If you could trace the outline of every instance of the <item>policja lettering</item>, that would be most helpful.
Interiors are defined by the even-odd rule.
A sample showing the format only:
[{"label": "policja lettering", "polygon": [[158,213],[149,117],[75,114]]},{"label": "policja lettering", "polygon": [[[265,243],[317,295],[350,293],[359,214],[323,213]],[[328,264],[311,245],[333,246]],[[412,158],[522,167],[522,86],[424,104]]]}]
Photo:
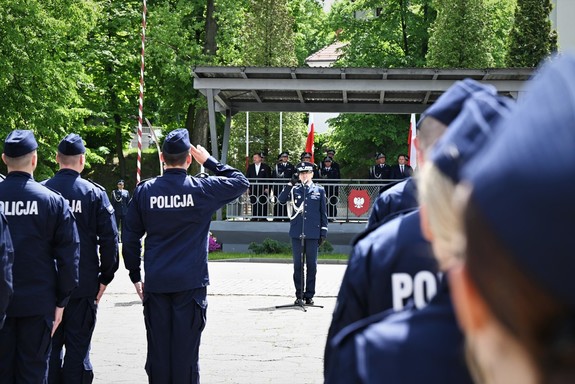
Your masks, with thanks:
[{"label": "policja lettering", "polygon": [[81,201],[79,200],[68,200],[70,207],[71,211],[74,213],[82,213],[82,208]]},{"label": "policja lettering", "polygon": [[4,202],[0,201],[0,211],[3,211],[6,216],[15,216],[34,215],[38,215],[38,205],[37,201],[8,201]]},{"label": "policja lettering", "polygon": [[187,194],[183,195],[157,196],[150,196],[150,209],[158,208],[156,209],[181,208],[190,207],[194,206],[194,204],[192,194]]}]

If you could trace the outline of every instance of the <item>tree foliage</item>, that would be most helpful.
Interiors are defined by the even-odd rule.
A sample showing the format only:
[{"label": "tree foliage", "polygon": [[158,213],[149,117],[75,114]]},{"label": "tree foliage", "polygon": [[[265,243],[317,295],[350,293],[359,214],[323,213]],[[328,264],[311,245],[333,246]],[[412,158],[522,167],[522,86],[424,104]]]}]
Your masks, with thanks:
[{"label": "tree foliage", "polygon": [[[383,1],[363,0],[352,2],[342,0],[335,3],[329,18],[331,28],[339,31],[337,39],[349,43],[342,49],[342,55],[335,65],[357,67],[424,67],[428,43],[428,30],[436,15],[430,0],[387,0]],[[329,122],[333,129],[326,139],[325,145],[337,149],[343,177],[368,178],[368,167],[374,163],[375,152],[385,152],[389,163],[393,163],[398,154],[407,152],[407,141],[409,126],[409,115],[371,115],[343,114]]]},{"label": "tree foliage", "polygon": [[510,43],[507,64],[511,67],[535,67],[546,57],[552,52],[557,51],[557,36],[555,31],[551,29],[551,23],[549,17],[552,7],[551,0],[517,0],[514,24],[510,36]]},{"label": "tree foliage", "polygon": [[53,148],[66,131],[77,128],[82,125],[82,121],[89,113],[80,95],[78,85],[90,82],[83,65],[86,61],[82,53],[86,46],[86,39],[96,20],[98,7],[92,0],[80,0],[72,2],[63,0],[0,0],[0,92],[2,99],[0,106],[1,131],[3,139],[12,129],[29,129],[34,131],[39,145],[39,165],[36,171],[36,177],[40,179],[51,176],[55,153]]}]

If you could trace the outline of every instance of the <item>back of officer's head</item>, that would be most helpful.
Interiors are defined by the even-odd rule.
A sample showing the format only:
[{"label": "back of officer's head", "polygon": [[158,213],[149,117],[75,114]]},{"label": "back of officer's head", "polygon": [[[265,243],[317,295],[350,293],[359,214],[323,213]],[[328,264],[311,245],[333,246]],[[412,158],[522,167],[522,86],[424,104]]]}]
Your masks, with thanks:
[{"label": "back of officer's head", "polygon": [[421,160],[425,161],[426,153],[443,134],[449,125],[454,121],[461,111],[466,100],[473,94],[479,91],[483,91],[493,95],[497,93],[495,88],[491,85],[483,84],[471,79],[465,79],[456,82],[441,95],[421,116],[417,126],[417,140],[419,155]]},{"label": "back of officer's head", "polygon": [[[527,87],[513,114],[504,120],[501,133],[485,150],[464,168],[466,203],[464,210],[464,234],[466,238],[466,268],[471,279],[492,313],[525,349],[534,362],[541,376],[540,382],[575,382],[575,258],[572,253],[575,248],[575,127],[575,56],[565,54],[554,58],[542,67]],[[553,159],[553,163],[533,161],[534,154],[543,159]]]},{"label": "back of officer's head", "polygon": [[25,168],[35,168],[36,164],[36,153],[38,146],[32,130],[14,130],[7,135],[4,144],[4,151],[2,157],[9,170],[22,170],[29,171]]},{"label": "back of officer's head", "polygon": [[163,161],[169,166],[181,166],[185,164],[186,160],[189,155],[191,146],[187,129],[177,129],[170,132],[165,138],[162,150]]},{"label": "back of officer's head", "polygon": [[456,184],[459,180],[462,169],[498,131],[498,121],[509,113],[513,105],[511,99],[483,90],[477,89],[467,95],[459,114],[452,122],[448,129],[436,143],[430,151],[428,159],[420,171],[418,188],[422,210],[422,219],[424,231],[427,238],[431,240],[435,255],[440,262],[442,268],[446,268],[456,261],[454,256],[461,249],[461,245],[454,236],[459,223],[457,212],[453,207],[452,200]]},{"label": "back of officer's head", "polygon": [[83,155],[85,154],[86,150],[81,136],[75,133],[69,134],[61,140],[58,146],[58,161],[61,167],[83,167]]}]

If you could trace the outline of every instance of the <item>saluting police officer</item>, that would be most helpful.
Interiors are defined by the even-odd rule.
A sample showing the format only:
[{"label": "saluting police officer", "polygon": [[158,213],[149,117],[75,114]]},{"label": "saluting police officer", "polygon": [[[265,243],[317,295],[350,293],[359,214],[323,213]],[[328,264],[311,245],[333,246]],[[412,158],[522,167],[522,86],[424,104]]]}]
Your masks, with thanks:
[{"label": "saluting police officer", "polygon": [[[324,242],[327,235],[327,219],[326,196],[324,188],[312,182],[314,168],[313,164],[308,162],[302,162],[297,165],[298,178],[293,177],[279,195],[279,202],[290,204],[291,213],[289,235],[292,241],[292,252],[294,267],[293,279],[296,293],[296,305],[302,304],[302,300],[305,300],[305,304],[312,305],[315,293],[318,247]],[[303,273],[302,256],[305,255],[307,274],[304,288],[302,279]]]},{"label": "saluting police officer", "polygon": [[[247,178],[238,170],[220,163],[202,147],[191,146],[187,129],[177,129],[167,134],[160,157],[165,164],[165,170],[162,176],[143,181],[137,186],[129,204],[123,234],[123,254],[125,265],[140,297],[143,301],[148,343],[146,369],[150,383],[199,383],[198,357],[201,333],[205,325],[207,303],[206,298],[206,287],[209,283],[207,258],[208,252],[208,235],[212,214],[224,205],[242,195],[250,185]],[[207,169],[215,173],[215,177],[190,177],[185,173],[192,163],[192,157]],[[146,235],[144,255],[145,285],[140,272],[141,238]]]},{"label": "saluting police officer", "polygon": [[8,175],[0,185],[1,206],[10,226],[14,249],[14,295],[8,309],[5,324],[0,333],[0,377],[3,382],[43,383],[47,376],[51,336],[61,321],[64,309],[74,288],[78,285],[78,268],[80,252],[79,238],[74,218],[67,201],[60,195],[34,181],[32,176],[37,164],[37,143],[31,130],[14,130],[6,138],[2,158],[8,169]]},{"label": "saluting police officer", "polygon": [[[62,322],[53,337],[50,361],[49,383],[92,383],[93,374],[91,365],[84,367],[84,359],[89,353],[90,344],[96,321],[97,305],[109,283],[113,280],[115,272],[118,268],[118,254],[117,231],[113,208],[103,187],[91,181],[82,178],[80,174],[85,166],[85,148],[81,136],[72,132],[59,142],[56,160],[60,168],[53,178],[41,183],[61,193],[68,201],[75,218],[80,238],[81,252],[79,272],[80,276],[79,286],[74,290],[64,313]],[[63,347],[65,347],[65,356],[62,360]]]},{"label": "saluting police officer", "polygon": [[14,260],[14,252],[11,238],[6,219],[3,213],[0,211],[0,329],[2,329],[6,315],[6,310],[7,308],[13,293],[13,285],[12,268]]}]

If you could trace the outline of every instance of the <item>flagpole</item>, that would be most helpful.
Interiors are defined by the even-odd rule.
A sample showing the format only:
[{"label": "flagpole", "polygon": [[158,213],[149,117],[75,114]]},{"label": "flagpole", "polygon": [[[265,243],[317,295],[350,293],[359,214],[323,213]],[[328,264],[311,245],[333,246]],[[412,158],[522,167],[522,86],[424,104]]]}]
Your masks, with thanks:
[{"label": "flagpole", "polygon": [[246,170],[249,165],[249,112],[246,112],[246,145],[245,162]]},{"label": "flagpole", "polygon": [[146,18],[147,7],[146,4],[146,0],[143,0],[142,19],[141,51],[140,85],[139,100],[138,130],[138,140],[137,163],[137,169],[136,182],[139,183],[141,179],[141,166],[142,144],[142,136],[143,114],[143,107],[144,85],[144,64],[145,42]]}]

